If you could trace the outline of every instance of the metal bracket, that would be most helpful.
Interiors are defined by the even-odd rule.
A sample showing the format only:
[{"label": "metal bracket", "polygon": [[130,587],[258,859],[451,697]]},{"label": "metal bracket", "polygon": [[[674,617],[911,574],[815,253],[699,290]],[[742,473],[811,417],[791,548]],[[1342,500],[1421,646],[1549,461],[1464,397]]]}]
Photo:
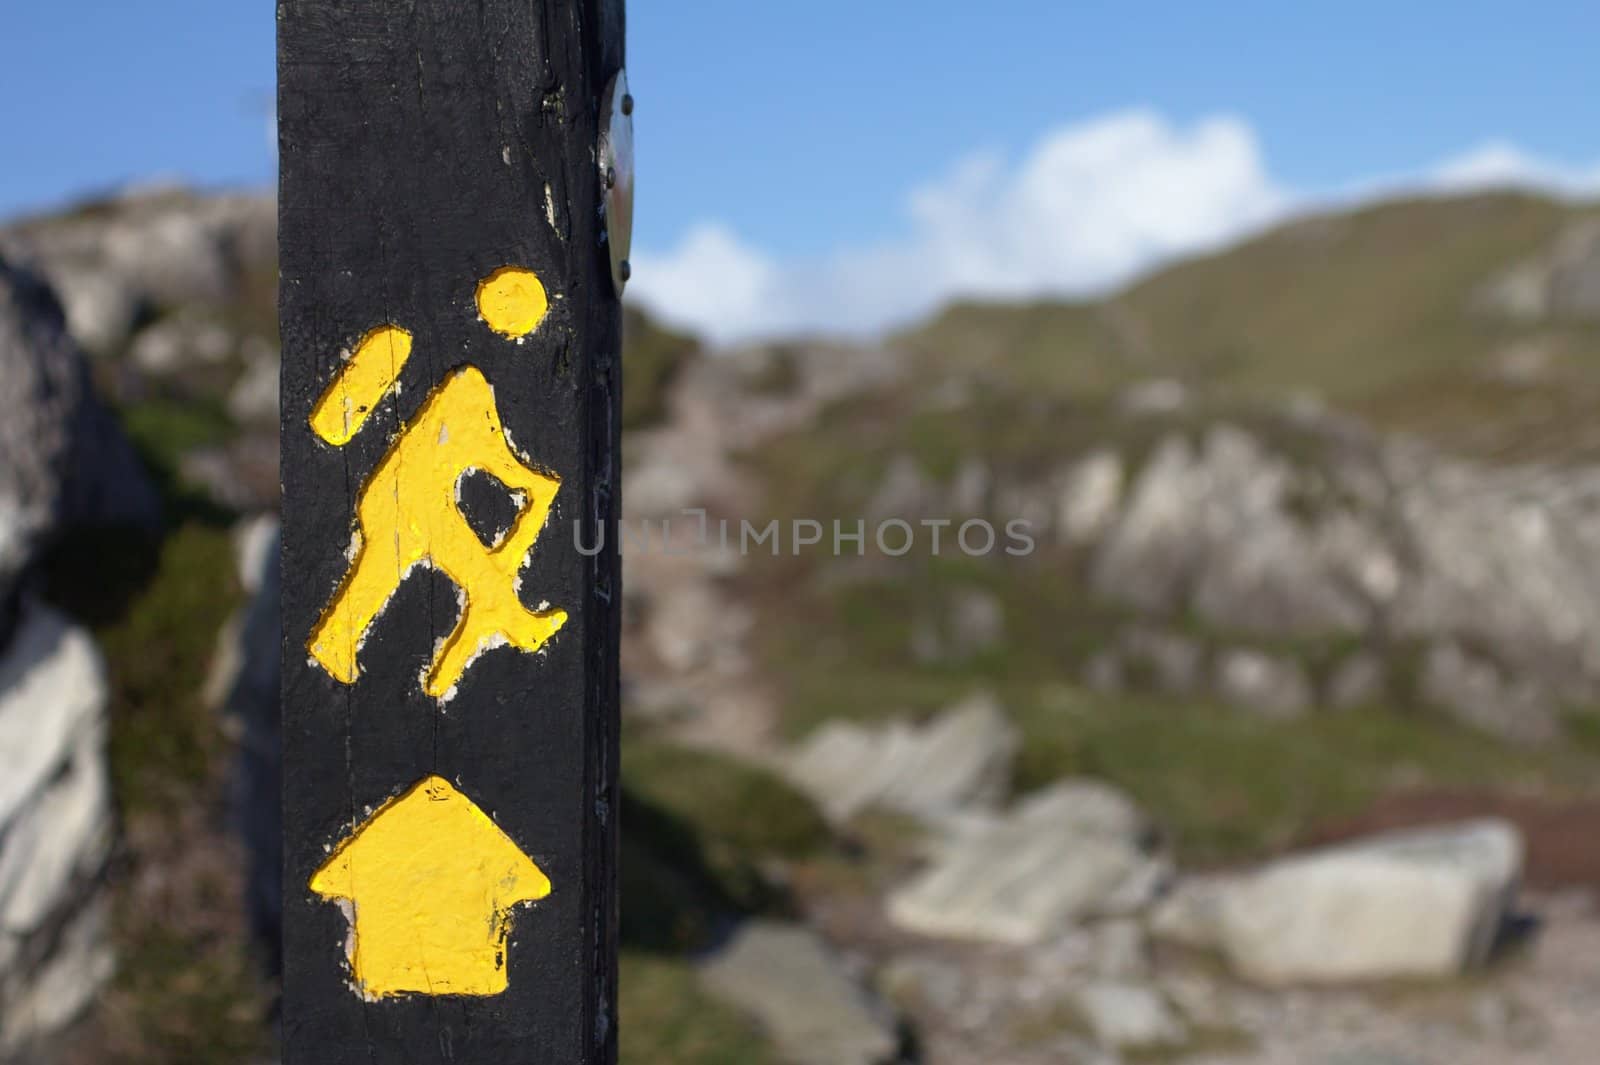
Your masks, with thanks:
[{"label": "metal bracket", "polygon": [[629,94],[625,71],[619,71],[607,88],[601,107],[601,126],[597,156],[603,195],[604,222],[614,289],[620,297],[631,274],[629,260],[633,214],[634,186],[634,154],[632,125],[633,97]]}]

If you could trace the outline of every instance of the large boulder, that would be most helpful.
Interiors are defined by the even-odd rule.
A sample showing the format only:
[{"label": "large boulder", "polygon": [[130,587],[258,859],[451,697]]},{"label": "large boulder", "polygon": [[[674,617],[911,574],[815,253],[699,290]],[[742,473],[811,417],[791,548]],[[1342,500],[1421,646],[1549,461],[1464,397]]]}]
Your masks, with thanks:
[{"label": "large boulder", "polygon": [[1022,801],[1005,816],[971,818],[949,824],[950,837],[941,844],[929,867],[888,897],[888,918],[900,929],[922,935],[1015,944],[1037,943],[1065,930],[1081,919],[1135,913],[1152,900],[1170,875],[1170,866],[1147,819],[1129,799],[1108,785],[1090,780],[1066,780]]},{"label": "large boulder", "polygon": [[15,635],[0,657],[0,1061],[13,1054],[26,1061],[29,1047],[75,1017],[91,1001],[111,971],[112,957],[106,927],[106,899],[100,884],[114,834],[105,749],[107,689],[103,664],[89,635],[52,610],[31,603],[24,606]]},{"label": "large boulder", "polygon": [[1486,962],[1505,923],[1520,876],[1523,847],[1518,831],[1508,823],[1491,820],[1388,834],[1286,858],[1248,875],[1198,879],[1181,886],[1152,914],[1152,930],[1158,937],[1220,952],[1237,975],[1263,985],[1330,984],[1391,979],[1452,977]]},{"label": "large boulder", "polygon": [[897,721],[883,728],[869,728],[846,722],[832,722],[819,729],[782,763],[787,776],[836,820],[845,820],[871,806],[933,820],[973,809],[987,809],[999,803],[1007,793],[1020,736],[991,694],[978,693],[948,709],[923,726]]},{"label": "large boulder", "polygon": [[0,397],[0,605],[13,598],[19,576],[54,535],[68,526],[118,523],[149,524],[157,520],[159,504],[134,452],[111,415],[94,397],[85,360],[66,329],[62,309],[51,290],[38,276],[0,257],[0,379],[6,382]]},{"label": "large boulder", "polygon": [[1392,560],[1371,531],[1336,514],[1311,525],[1294,514],[1294,501],[1301,491],[1302,472],[1243,430],[1221,422],[1208,430],[1198,450],[1182,436],[1169,436],[1157,448],[1134,483],[1127,506],[1100,543],[1091,568],[1094,586],[1102,596],[1142,610],[1177,614],[1189,609],[1215,625],[1267,634],[1357,632],[1369,624],[1374,598],[1392,582]]},{"label": "large boulder", "polygon": [[[1480,729],[1520,742],[1557,736],[1562,708],[1600,701],[1600,646],[1590,637],[1600,629],[1600,479],[1593,466],[1488,466],[1452,459],[1416,441],[1383,437],[1325,412],[1274,423],[1270,433],[1215,422],[1197,440],[1175,432],[1162,439],[1133,480],[1127,500],[1093,547],[1089,576],[1098,595],[1148,616],[1199,621],[1248,644],[1250,636],[1279,645],[1286,636],[1338,641],[1357,636],[1391,646],[1397,639],[1433,647],[1417,690],[1424,700]],[[1307,702],[1303,680],[1269,673],[1260,657],[1238,659],[1218,679],[1229,698],[1286,713]],[[1351,674],[1349,690],[1328,693],[1340,701],[1371,699],[1383,685]]]},{"label": "large boulder", "polygon": [[750,921],[739,927],[729,941],[702,963],[700,972],[709,991],[754,1018],[762,1027],[784,1060],[800,1065],[884,1065],[897,1059],[899,1043],[892,1014],[853,980],[840,959],[811,929],[769,921]]}]

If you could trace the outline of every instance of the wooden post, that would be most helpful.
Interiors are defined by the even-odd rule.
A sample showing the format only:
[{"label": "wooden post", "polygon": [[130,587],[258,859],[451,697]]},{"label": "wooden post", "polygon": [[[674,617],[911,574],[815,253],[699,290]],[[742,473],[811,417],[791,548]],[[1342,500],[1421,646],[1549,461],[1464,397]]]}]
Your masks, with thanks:
[{"label": "wooden post", "polygon": [[613,534],[597,554],[598,526],[613,529],[619,499],[620,317],[602,209],[606,176],[597,161],[603,101],[624,57],[622,0],[279,0],[280,304],[282,339],[284,886],[283,1054],[288,1065],[415,1063],[581,1065],[615,1062],[619,571]]}]

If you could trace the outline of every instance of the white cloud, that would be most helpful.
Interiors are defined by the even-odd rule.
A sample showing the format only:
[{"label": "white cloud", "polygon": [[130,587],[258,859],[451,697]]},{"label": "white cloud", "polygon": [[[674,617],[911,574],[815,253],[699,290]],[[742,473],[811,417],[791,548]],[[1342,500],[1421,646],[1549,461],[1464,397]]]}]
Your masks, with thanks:
[{"label": "white cloud", "polygon": [[864,333],[910,321],[955,296],[1020,297],[1091,294],[1109,289],[1163,262],[1223,245],[1301,209],[1403,189],[1449,191],[1505,185],[1532,186],[1574,195],[1600,193],[1600,168],[1567,168],[1499,143],[1487,144],[1411,179],[1367,183],[1338,197],[1298,195],[1270,176],[1254,129],[1241,119],[1218,115],[1182,128],[1148,109],[1121,112],[1050,131],[1014,164],[991,154],[972,155],[935,180],[911,191],[907,199],[908,231],[900,240],[843,249],[821,260],[780,260],[744,243],[725,226],[709,222],[694,227],[670,252],[636,255],[633,295],[662,316],[719,341],[797,332]]},{"label": "white cloud", "polygon": [[1484,188],[1513,187],[1541,189],[1562,195],[1582,197],[1600,195],[1600,163],[1585,167],[1570,166],[1526,153],[1514,145],[1503,141],[1491,141],[1439,165],[1429,175],[1429,185],[1445,191],[1465,191]]}]

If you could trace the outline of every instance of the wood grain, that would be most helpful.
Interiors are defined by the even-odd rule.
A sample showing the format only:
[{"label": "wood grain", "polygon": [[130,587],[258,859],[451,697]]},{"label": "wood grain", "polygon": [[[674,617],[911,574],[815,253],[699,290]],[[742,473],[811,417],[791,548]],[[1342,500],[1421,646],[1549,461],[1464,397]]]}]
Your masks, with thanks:
[{"label": "wood grain", "polygon": [[[595,522],[613,523],[619,502],[620,308],[609,281],[594,155],[601,94],[624,58],[622,0],[280,0],[278,8],[283,531],[283,700],[285,868],[283,1040],[287,1065],[411,1063],[601,1065],[615,1061],[617,669],[619,574],[614,541],[592,559],[578,552],[573,523],[593,545]],[[561,482],[548,523],[521,573],[520,597],[531,610],[545,600],[568,612],[566,624],[537,654],[501,647],[477,658],[446,705],[423,692],[418,678],[459,613],[456,587],[427,568],[410,574],[366,635],[357,682],[344,685],[308,657],[306,640],[345,575],[358,493],[393,441],[440,380],[470,364],[487,376],[510,440]],[[329,851],[369,814],[431,773],[455,783],[550,876],[551,894],[514,915],[507,954],[508,989],[494,996],[407,995],[368,1001],[351,988],[346,915],[307,886]],[[333,446],[314,436],[307,421],[347,350],[384,323],[406,328],[415,344],[397,384],[345,446]],[[473,304],[478,281],[507,264],[534,270],[552,297],[543,323],[520,344],[486,329]]]}]

